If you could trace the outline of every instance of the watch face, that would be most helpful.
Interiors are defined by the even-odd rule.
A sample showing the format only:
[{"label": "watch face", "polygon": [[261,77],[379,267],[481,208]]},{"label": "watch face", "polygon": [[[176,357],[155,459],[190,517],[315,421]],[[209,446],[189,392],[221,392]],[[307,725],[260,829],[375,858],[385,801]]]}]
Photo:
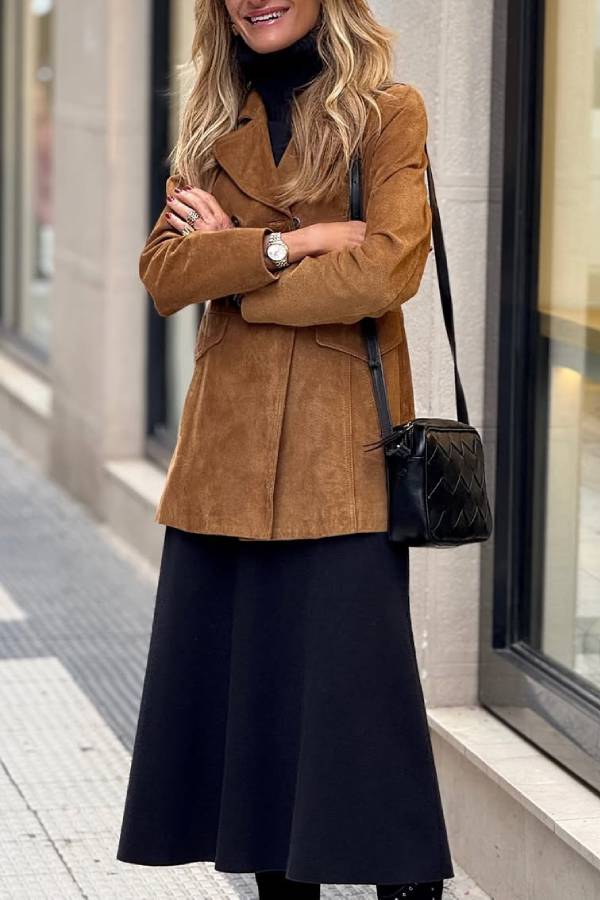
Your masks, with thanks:
[{"label": "watch face", "polygon": [[286,259],[287,253],[286,248],[283,243],[274,243],[267,247],[267,254],[271,260],[276,261],[281,261]]}]

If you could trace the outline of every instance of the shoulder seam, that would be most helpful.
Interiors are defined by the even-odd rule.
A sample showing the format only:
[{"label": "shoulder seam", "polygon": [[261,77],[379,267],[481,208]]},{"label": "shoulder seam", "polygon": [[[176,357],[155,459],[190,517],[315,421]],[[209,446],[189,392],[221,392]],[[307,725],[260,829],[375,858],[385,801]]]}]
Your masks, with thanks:
[{"label": "shoulder seam", "polygon": [[401,83],[397,82],[390,87],[395,87],[400,84],[405,88],[401,96],[396,99],[395,93],[388,90],[383,93],[390,99],[392,106],[388,107],[386,127],[392,120],[400,115],[406,110],[412,109],[426,116],[427,115],[423,96],[420,90],[416,86],[409,83]]},{"label": "shoulder seam", "polygon": [[408,102],[410,102],[411,96],[415,99],[418,99],[424,106],[424,100],[422,92],[412,83],[396,82],[393,86],[401,86],[406,89],[402,92],[402,105],[398,111],[400,111],[405,108]]}]

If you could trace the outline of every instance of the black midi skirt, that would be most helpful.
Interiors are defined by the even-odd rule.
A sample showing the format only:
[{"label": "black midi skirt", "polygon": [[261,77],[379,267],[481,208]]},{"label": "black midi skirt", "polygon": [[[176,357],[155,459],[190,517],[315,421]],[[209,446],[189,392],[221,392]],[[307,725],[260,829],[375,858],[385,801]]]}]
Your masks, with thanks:
[{"label": "black midi skirt", "polygon": [[193,533],[166,526],[148,656],[117,854],[119,861],[147,865],[171,865],[211,860],[223,872],[285,871],[291,880],[322,883],[371,884],[437,880],[454,876],[417,663],[410,616],[408,547],[390,543],[385,532],[349,534],[318,539],[241,541],[234,537]]}]

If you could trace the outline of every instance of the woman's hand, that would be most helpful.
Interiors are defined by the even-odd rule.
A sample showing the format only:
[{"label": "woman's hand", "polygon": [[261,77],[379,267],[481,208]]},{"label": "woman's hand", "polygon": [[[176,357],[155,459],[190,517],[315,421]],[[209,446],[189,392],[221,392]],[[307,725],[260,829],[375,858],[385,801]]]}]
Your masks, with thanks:
[{"label": "woman's hand", "polygon": [[[306,256],[318,256],[328,252],[358,246],[364,241],[366,232],[366,223],[361,220],[346,220],[341,222],[318,223],[286,233],[284,239],[289,248],[289,262],[294,263]],[[173,194],[166,197],[170,210],[164,214],[176,230],[182,233],[186,225],[196,231],[217,231],[235,227],[229,216],[210,192],[197,188],[187,186],[181,189],[175,189]],[[187,218],[193,210],[200,217],[189,223]],[[267,265],[271,268],[271,263],[267,260]],[[263,246],[266,248],[267,237]]]},{"label": "woman's hand", "polygon": [[359,246],[366,238],[366,222],[359,220],[345,220],[340,222],[318,223],[306,227],[312,231],[311,238],[314,248],[310,255],[318,256],[331,251],[336,251]]},{"label": "woman's hand", "polygon": [[[197,188],[187,186],[183,189],[175,189],[174,194],[167,197],[167,202],[170,209],[165,214],[169,221],[181,234],[186,225],[196,231],[217,231],[235,227],[230,219],[210,192]],[[200,216],[192,222],[187,222],[187,217],[193,210]]]}]

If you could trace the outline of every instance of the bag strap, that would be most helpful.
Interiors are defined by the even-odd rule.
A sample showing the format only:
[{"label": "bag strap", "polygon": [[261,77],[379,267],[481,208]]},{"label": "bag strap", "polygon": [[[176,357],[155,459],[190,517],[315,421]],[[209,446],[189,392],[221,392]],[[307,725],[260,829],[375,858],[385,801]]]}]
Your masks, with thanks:
[{"label": "bag strap", "polygon": [[[429,199],[432,215],[432,232],[438,284],[446,333],[450,346],[453,360],[457,419],[465,424],[469,424],[466,400],[458,369],[452,300],[447,259],[441,220],[426,143],[425,150],[427,158],[427,178]],[[390,435],[394,429],[390,414],[377,331],[377,319],[373,317],[366,317],[361,320],[361,327],[367,348],[368,362],[372,375],[374,394],[379,416],[382,438]],[[363,220],[362,208],[361,163],[358,153],[353,157],[350,174],[350,218]]]}]

